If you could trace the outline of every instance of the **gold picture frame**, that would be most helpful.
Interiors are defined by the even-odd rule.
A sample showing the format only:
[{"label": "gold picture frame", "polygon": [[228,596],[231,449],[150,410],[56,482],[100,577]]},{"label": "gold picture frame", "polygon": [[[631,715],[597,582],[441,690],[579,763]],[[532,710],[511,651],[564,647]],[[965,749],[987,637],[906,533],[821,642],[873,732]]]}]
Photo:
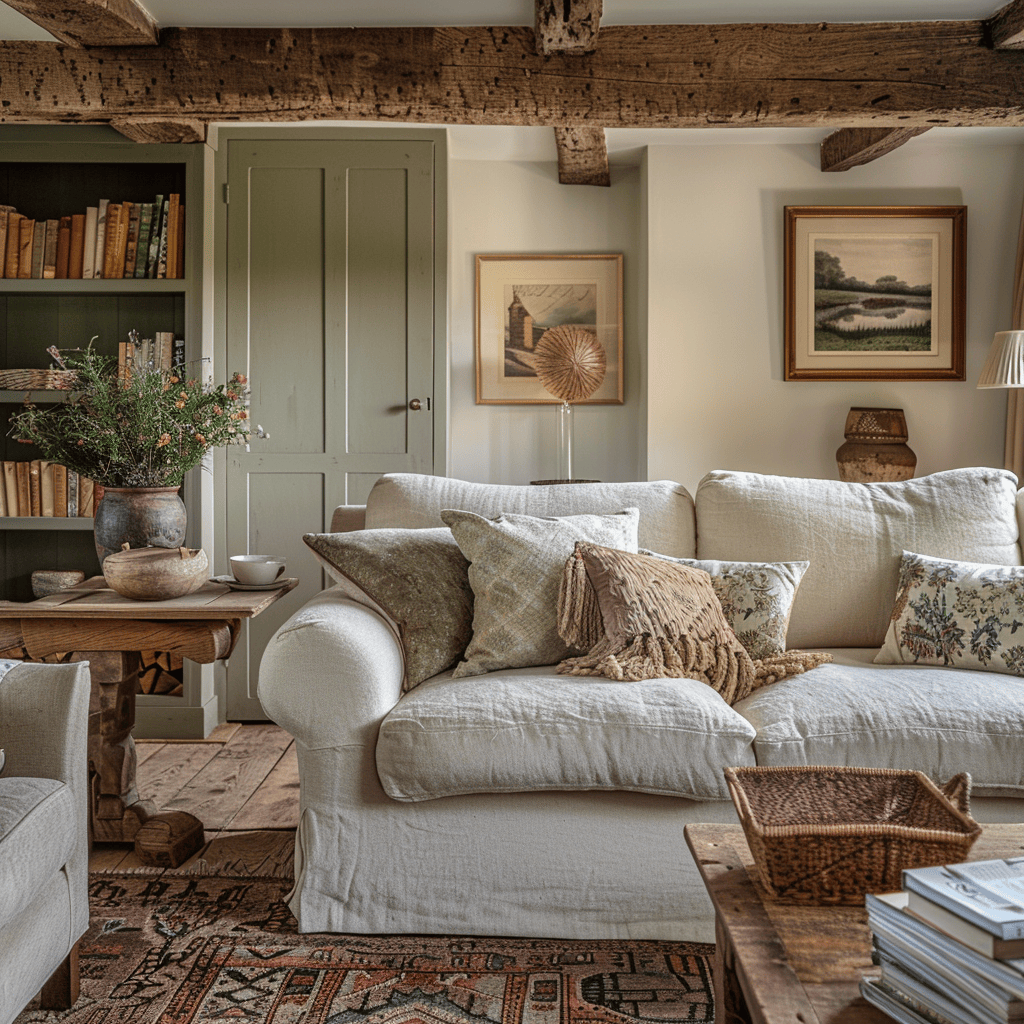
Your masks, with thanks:
[{"label": "gold picture frame", "polygon": [[965,380],[966,243],[966,206],[794,206],[785,208],[785,373],[786,381]]},{"label": "gold picture frame", "polygon": [[531,352],[546,329],[561,324],[577,324],[593,331],[605,351],[607,368],[604,380],[594,395],[578,404],[623,404],[623,254],[480,254],[476,256],[476,404],[559,404],[559,400],[544,389],[531,365]]}]

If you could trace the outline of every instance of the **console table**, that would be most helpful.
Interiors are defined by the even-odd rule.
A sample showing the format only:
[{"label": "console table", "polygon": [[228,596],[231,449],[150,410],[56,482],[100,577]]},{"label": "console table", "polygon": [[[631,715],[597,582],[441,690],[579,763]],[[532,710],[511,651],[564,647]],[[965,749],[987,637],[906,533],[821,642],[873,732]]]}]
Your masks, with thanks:
[{"label": "console table", "polygon": [[[869,1004],[859,993],[858,983],[862,975],[878,976],[871,960],[871,940],[864,906],[815,906],[787,904],[773,900],[762,887],[740,825],[690,824],[683,831],[716,911],[716,946],[712,973],[717,1024],[891,1024],[891,1018]],[[982,860],[1024,855],[1024,831],[1019,824],[985,824],[967,859]]]},{"label": "console table", "polygon": [[[21,645],[34,658],[63,653],[73,661],[89,661],[92,686],[89,717],[90,805],[90,836],[99,842],[135,842],[142,825],[166,823],[166,829],[147,829],[146,853],[151,862],[176,866],[202,844],[202,824],[193,816],[174,811],[161,816],[152,802],[140,798],[136,785],[136,753],[131,731],[134,724],[140,649],[177,653],[200,664],[228,658],[238,638],[242,620],[254,617],[299,584],[297,579],[271,591],[237,591],[211,580],[193,594],[169,600],[142,601],[125,598],[108,588],[99,575],[68,589],[28,603],[0,601],[0,650]],[[182,833],[198,836],[198,842],[181,843]]]}]

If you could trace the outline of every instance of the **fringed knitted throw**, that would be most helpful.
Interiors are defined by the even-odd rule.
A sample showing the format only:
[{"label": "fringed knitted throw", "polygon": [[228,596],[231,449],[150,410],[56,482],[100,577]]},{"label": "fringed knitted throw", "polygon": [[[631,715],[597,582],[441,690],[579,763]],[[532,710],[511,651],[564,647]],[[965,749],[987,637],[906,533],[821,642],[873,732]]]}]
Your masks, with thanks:
[{"label": "fringed knitted throw", "polygon": [[695,679],[708,683],[732,706],[760,686],[803,672],[832,660],[830,655],[792,651],[753,662],[727,622],[707,572],[646,555],[634,554],[579,542],[564,569],[559,596],[558,631],[566,643],[589,653],[561,661],[559,673],[578,675],[599,675],[622,682],[662,677]]}]

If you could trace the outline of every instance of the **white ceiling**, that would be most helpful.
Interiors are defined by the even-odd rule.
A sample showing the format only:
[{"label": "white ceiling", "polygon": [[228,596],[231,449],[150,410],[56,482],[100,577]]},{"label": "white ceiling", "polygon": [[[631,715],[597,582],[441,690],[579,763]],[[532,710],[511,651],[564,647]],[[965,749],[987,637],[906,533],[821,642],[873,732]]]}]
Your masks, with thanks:
[{"label": "white ceiling", "polygon": [[[144,4],[161,27],[242,26],[274,27],[482,25],[532,25],[534,0],[320,0],[290,0],[285,6],[278,0],[144,0]],[[1001,5],[999,0],[775,0],[766,5],[763,0],[605,0],[602,24],[717,23],[774,21],[778,22],[952,20],[986,18]],[[24,17],[0,2],[0,40],[44,40],[53,38]]]}]

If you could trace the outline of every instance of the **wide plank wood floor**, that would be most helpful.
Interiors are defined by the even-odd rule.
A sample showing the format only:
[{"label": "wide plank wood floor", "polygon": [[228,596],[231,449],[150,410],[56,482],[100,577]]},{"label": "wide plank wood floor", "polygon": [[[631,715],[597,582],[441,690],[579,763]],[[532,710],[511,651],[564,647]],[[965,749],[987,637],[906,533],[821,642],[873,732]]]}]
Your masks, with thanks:
[{"label": "wide plank wood floor", "polygon": [[[299,810],[299,779],[294,741],[288,733],[271,723],[228,724],[220,726],[204,741],[136,740],[138,766],[137,785],[141,798],[153,801],[160,810],[182,810],[193,814],[204,823],[207,842],[232,836],[241,840],[241,833],[259,833],[253,837],[253,854],[262,858],[268,849],[287,851],[297,825]],[[130,844],[95,844],[90,857],[90,871],[138,870],[141,865]],[[244,842],[232,844],[234,849],[244,849]]]}]

